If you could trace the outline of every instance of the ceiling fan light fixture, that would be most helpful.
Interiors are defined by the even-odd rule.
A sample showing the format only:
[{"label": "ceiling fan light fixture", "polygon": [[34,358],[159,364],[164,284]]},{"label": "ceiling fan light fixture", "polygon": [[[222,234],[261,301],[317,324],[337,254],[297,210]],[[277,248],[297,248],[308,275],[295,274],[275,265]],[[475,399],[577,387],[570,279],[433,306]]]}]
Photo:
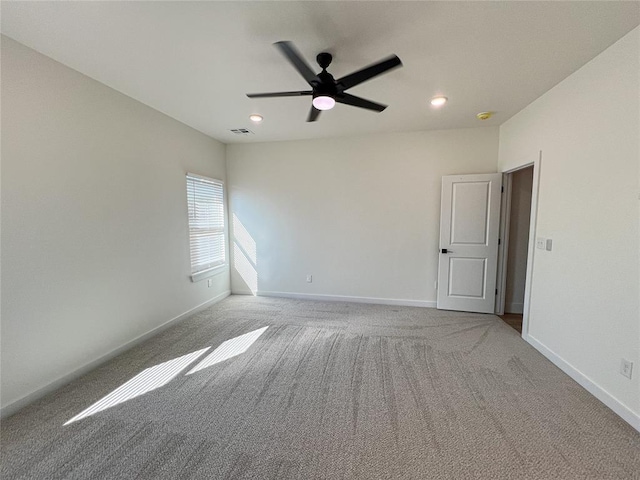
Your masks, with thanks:
[{"label": "ceiling fan light fixture", "polygon": [[335,100],[333,97],[325,95],[320,95],[315,97],[314,96],[312,103],[315,108],[319,110],[328,110],[332,109],[335,105]]},{"label": "ceiling fan light fixture", "polygon": [[448,100],[448,98],[444,96],[434,96],[430,101],[431,105],[435,107],[440,107],[444,105]]},{"label": "ceiling fan light fixture", "polygon": [[251,114],[249,117],[250,120],[255,123],[260,123],[263,119],[263,117],[261,115],[257,114]]}]

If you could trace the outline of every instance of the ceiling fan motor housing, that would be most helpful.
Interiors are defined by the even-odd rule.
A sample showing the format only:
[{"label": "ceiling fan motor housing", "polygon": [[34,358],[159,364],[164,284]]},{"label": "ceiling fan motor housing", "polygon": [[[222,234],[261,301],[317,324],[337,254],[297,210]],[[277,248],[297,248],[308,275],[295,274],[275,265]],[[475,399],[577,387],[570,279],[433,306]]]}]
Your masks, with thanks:
[{"label": "ceiling fan motor housing", "polygon": [[313,96],[328,96],[335,97],[338,92],[337,86],[333,76],[324,70],[317,75],[318,82],[313,82]]}]

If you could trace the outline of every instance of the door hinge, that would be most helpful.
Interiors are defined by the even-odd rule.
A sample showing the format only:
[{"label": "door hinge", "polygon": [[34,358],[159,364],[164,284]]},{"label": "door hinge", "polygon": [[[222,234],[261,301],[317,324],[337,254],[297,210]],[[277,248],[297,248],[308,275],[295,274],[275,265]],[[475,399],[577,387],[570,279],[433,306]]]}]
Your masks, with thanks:
[{"label": "door hinge", "polygon": [[498,245],[501,245],[501,240],[499,237],[498,241]]},{"label": "door hinge", "polygon": [[498,290],[496,287],[495,292],[496,296],[498,294]]},{"label": "door hinge", "polygon": [[504,186],[501,186],[501,193],[504,193]]}]

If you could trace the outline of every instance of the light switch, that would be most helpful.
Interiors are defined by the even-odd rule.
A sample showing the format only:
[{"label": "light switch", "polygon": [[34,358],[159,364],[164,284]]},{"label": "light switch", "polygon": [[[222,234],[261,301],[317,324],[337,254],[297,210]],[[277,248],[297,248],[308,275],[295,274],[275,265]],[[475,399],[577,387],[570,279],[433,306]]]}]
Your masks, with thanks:
[{"label": "light switch", "polygon": [[547,251],[551,251],[552,249],[552,239],[546,239],[546,244],[545,246]]}]

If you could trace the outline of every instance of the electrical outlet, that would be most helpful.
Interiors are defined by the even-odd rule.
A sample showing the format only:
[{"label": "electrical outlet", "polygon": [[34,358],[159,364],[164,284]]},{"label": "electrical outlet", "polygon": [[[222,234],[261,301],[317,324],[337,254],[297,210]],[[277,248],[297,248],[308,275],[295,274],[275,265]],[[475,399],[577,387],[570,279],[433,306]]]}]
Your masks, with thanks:
[{"label": "electrical outlet", "polygon": [[209,288],[213,286],[213,281],[212,279],[208,279],[207,284]]},{"label": "electrical outlet", "polygon": [[627,360],[623,358],[621,359],[620,372],[621,374],[630,379],[632,378],[632,374],[633,362]]},{"label": "electrical outlet", "polygon": [[536,240],[536,248],[545,250],[544,249],[546,248],[546,238],[541,237],[537,237]]},{"label": "electrical outlet", "polygon": [[306,279],[307,283],[312,283],[312,275],[310,274],[306,276]]}]

